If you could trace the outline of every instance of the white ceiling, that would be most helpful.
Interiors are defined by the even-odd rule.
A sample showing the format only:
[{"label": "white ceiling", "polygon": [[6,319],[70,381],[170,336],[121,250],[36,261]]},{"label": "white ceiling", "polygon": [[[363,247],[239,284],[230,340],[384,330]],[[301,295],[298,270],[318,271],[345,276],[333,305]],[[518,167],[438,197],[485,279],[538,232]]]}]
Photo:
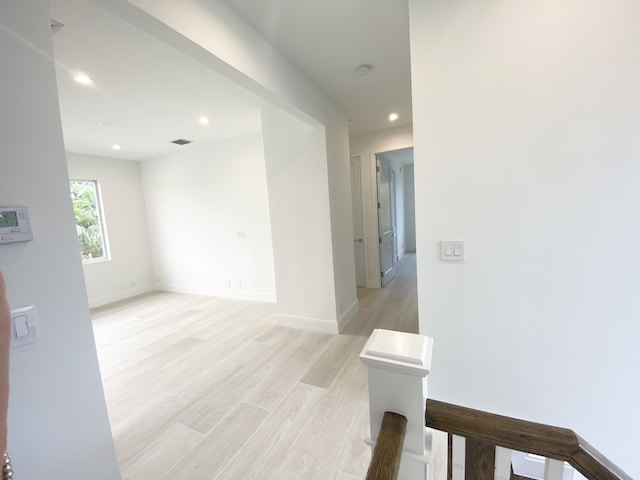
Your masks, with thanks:
[{"label": "white ceiling", "polygon": [[[67,151],[93,155],[140,160],[167,154],[182,148],[171,143],[173,139],[184,138],[202,143],[259,131],[259,111],[265,105],[262,100],[200,63],[85,0],[51,0],[51,17],[65,25],[53,38],[63,132]],[[353,133],[411,124],[410,77],[407,2],[380,0],[223,0],[295,64],[347,114]],[[81,86],[71,79],[77,71],[87,72],[94,80],[93,86]],[[372,65],[372,73],[362,78],[355,73],[356,66],[364,63]],[[202,114],[211,118],[211,125],[202,126],[197,121]],[[394,123],[388,122],[388,113],[397,112],[400,118]],[[120,144],[123,150],[113,151],[112,144]]]},{"label": "white ceiling", "polygon": [[[408,1],[399,0],[223,0],[323,90],[342,108],[357,131],[369,131],[412,124],[409,43]],[[360,64],[371,64],[372,70],[368,76],[360,77],[354,71]],[[397,112],[400,118],[392,124],[388,122],[388,114]]]},{"label": "white ceiling", "polygon": [[[66,151],[134,160],[141,160],[168,154],[183,148],[169,142],[181,138],[203,143],[260,131],[259,111],[265,105],[262,100],[200,63],[179,52],[173,48],[84,0],[51,0],[51,17],[65,25],[53,37],[61,117]],[[82,86],[72,79],[78,70],[87,73],[95,82],[90,86]],[[208,116],[211,123],[206,127],[197,122],[200,116]],[[112,144],[120,144],[123,150],[113,151]]]}]

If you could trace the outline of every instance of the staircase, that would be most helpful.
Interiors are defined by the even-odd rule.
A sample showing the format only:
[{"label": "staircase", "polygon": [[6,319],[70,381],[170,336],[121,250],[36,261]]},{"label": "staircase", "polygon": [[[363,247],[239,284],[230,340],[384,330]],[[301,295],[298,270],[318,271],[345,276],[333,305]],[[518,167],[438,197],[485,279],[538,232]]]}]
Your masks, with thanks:
[{"label": "staircase", "polygon": [[[372,437],[376,440],[366,480],[431,480],[431,469],[433,460],[430,431],[446,432],[447,438],[447,480],[603,480],[634,480],[578,435],[569,429],[521,420],[426,398],[427,380],[431,362],[432,339],[419,335],[379,330],[375,330],[359,356],[369,368],[369,394]],[[543,467],[542,475],[535,478],[513,471],[513,451],[531,454]],[[415,409],[416,401],[420,401],[421,409]]]}]

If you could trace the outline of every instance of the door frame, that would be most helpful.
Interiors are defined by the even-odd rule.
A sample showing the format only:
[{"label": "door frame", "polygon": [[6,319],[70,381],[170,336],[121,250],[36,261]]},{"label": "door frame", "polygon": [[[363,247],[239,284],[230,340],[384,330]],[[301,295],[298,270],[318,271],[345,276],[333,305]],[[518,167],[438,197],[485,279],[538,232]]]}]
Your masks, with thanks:
[{"label": "door frame", "polygon": [[[364,212],[365,206],[364,202],[363,173],[363,158],[366,159],[365,155],[361,154],[352,154],[350,157],[350,174],[351,172],[351,163],[357,161],[357,166],[359,167],[360,193],[360,220],[362,223],[362,239],[361,239],[363,254],[362,262],[363,262],[364,277],[362,285],[358,285],[357,276],[358,265],[357,264],[357,258],[354,258],[356,273],[356,287],[367,287],[367,252],[365,220],[365,216]],[[353,186],[353,177],[351,177],[351,186]],[[355,229],[354,232],[354,243],[356,240]],[[352,224],[355,224],[355,219],[352,219]],[[352,202],[353,200],[354,193],[352,190]],[[352,207],[352,213],[354,210],[352,205]]]}]

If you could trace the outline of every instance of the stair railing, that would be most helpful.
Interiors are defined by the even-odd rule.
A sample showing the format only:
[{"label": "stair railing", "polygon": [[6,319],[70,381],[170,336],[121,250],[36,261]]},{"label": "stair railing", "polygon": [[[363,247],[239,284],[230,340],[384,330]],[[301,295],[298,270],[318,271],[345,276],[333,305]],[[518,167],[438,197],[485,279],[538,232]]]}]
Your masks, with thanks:
[{"label": "stair railing", "polygon": [[385,412],[383,418],[379,433],[376,441],[372,456],[365,480],[397,480],[399,471],[407,423],[407,418],[396,413],[390,412]]},{"label": "stair railing", "polygon": [[368,368],[371,439],[376,442],[366,480],[427,480],[433,465],[430,432],[438,430],[448,433],[447,480],[532,480],[513,471],[512,450],[544,457],[544,480],[562,480],[565,475],[565,462],[589,480],[634,480],[571,430],[517,419],[427,399],[427,379],[430,369],[433,339],[425,336],[376,329],[359,356]]},{"label": "stair railing", "polygon": [[426,426],[434,429],[447,432],[449,437],[448,476],[450,480],[470,478],[476,480],[487,480],[516,478],[512,471],[510,449],[546,457],[545,480],[563,479],[564,461],[569,464],[589,480],[633,480],[629,476],[589,444],[571,430],[507,417],[429,399],[426,403]]}]

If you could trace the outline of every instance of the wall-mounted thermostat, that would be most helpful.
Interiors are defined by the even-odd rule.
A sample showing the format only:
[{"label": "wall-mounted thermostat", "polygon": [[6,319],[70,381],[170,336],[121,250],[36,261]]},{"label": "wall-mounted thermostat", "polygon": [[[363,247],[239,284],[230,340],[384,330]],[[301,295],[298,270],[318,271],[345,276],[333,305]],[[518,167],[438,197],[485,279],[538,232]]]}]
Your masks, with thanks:
[{"label": "wall-mounted thermostat", "polygon": [[33,239],[29,217],[29,213],[27,207],[19,206],[13,207],[0,207],[0,244],[3,244],[29,241]]}]

